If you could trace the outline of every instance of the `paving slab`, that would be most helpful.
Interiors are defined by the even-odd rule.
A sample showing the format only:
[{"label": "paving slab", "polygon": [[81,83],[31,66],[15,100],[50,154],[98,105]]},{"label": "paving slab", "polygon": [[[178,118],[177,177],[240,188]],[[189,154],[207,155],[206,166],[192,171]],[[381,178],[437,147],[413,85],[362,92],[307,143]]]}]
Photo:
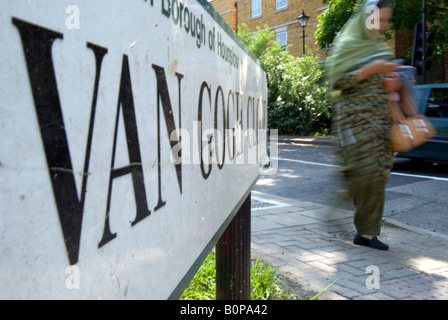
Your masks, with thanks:
[{"label": "paving slab", "polygon": [[257,208],[252,214],[252,257],[271,264],[276,267],[280,275],[300,297],[311,297],[331,285],[318,299],[323,300],[448,300],[448,236],[408,226],[390,219],[384,222],[380,239],[390,245],[389,251],[381,251],[354,245],[352,241],[355,233],[353,223],[353,213],[349,210],[334,209],[328,206],[307,202],[301,202],[285,198],[275,197],[257,192],[253,201]]}]

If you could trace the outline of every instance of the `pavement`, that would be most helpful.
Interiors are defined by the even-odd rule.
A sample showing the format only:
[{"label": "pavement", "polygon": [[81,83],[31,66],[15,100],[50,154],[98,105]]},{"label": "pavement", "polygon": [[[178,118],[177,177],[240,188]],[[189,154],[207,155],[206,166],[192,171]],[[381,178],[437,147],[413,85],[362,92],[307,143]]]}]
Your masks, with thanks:
[{"label": "pavement", "polygon": [[326,205],[274,196],[254,190],[252,194],[252,241],[251,252],[252,258],[269,263],[277,269],[279,276],[286,284],[290,291],[301,297],[311,297],[320,292],[319,300],[448,300],[448,236],[443,234],[414,227],[388,218],[384,221],[380,240],[390,245],[389,251],[381,251],[352,244],[355,233],[353,222],[353,211],[348,209],[337,209]]}]

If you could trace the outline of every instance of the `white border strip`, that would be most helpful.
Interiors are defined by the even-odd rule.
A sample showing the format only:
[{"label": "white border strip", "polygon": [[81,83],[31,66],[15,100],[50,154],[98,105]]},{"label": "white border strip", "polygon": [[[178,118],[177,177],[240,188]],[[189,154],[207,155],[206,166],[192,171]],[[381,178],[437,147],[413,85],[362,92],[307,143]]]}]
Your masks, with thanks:
[{"label": "white border strip", "polygon": [[257,208],[252,208],[251,211],[258,211],[272,209],[277,208],[281,208],[285,207],[292,206],[291,204],[284,203],[272,200],[268,200],[263,198],[252,195],[250,200],[254,200],[271,204],[273,204],[273,206]]},{"label": "white border strip", "polygon": [[[448,178],[430,176],[411,174],[401,173],[395,172],[391,172],[391,175],[403,176],[417,178],[428,179],[440,181],[447,181],[448,183]],[[331,167],[339,167],[338,165],[328,164],[313,162],[306,161],[293,159],[279,158],[272,158],[274,159],[284,161],[294,162],[298,163],[314,165],[320,166]]]}]

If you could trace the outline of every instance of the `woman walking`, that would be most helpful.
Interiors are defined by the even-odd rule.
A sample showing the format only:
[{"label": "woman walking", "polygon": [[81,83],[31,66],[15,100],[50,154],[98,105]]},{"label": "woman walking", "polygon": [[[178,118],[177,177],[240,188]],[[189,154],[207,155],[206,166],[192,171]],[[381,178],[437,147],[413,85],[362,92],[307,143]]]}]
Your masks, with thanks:
[{"label": "woman walking", "polygon": [[344,176],[350,196],[353,200],[355,209],[354,223],[357,231],[353,243],[386,251],[390,247],[378,239],[381,229],[385,198],[385,190],[393,163],[393,153],[388,148],[389,127],[391,122],[387,103],[389,87],[384,79],[389,77],[398,65],[389,61],[393,55],[383,37],[392,18],[392,3],[388,0],[364,0],[352,19],[347,22],[331,52],[328,64],[328,75],[335,97],[333,128],[340,141],[339,153],[342,164]]}]

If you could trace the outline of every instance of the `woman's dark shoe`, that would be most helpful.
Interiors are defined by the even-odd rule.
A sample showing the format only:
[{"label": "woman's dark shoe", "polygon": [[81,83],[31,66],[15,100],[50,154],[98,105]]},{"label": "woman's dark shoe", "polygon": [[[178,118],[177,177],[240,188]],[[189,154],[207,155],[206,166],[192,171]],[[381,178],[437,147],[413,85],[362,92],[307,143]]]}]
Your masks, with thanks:
[{"label": "woman's dark shoe", "polygon": [[380,250],[388,250],[389,246],[386,244],[378,240],[376,236],[374,236],[370,239],[363,237],[357,233],[356,234],[354,238],[353,243],[357,245],[361,245]]}]

